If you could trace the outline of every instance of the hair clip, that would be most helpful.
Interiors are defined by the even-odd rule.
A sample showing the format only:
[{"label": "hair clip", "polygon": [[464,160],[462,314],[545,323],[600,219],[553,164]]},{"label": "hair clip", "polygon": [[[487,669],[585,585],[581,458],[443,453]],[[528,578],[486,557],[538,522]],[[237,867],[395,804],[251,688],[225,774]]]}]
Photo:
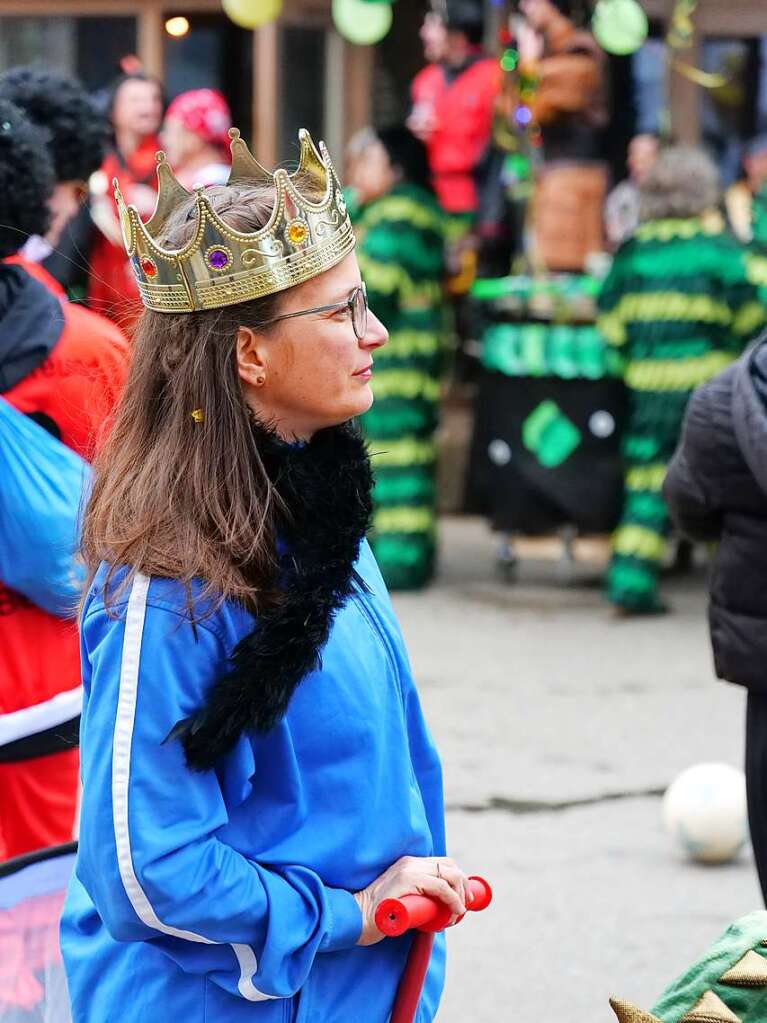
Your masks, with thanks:
[{"label": "hair clip", "polygon": [[203,423],[205,418],[203,409],[199,408],[192,411],[191,416],[195,423],[198,424]]}]

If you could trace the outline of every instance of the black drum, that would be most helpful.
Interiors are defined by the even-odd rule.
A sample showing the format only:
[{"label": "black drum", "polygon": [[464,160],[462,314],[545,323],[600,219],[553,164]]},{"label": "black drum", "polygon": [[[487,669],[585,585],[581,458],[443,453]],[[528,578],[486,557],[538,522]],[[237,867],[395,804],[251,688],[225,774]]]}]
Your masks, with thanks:
[{"label": "black drum", "polygon": [[582,534],[600,534],[612,531],[620,515],[623,487],[621,440],[625,414],[625,395],[618,352],[604,343],[595,325],[594,295],[599,284],[585,276],[563,275],[541,279],[518,277],[478,281],[474,291],[481,345],[481,369],[476,402],[474,433],[466,488],[466,510],[487,515],[497,531],[539,535],[570,527]]}]

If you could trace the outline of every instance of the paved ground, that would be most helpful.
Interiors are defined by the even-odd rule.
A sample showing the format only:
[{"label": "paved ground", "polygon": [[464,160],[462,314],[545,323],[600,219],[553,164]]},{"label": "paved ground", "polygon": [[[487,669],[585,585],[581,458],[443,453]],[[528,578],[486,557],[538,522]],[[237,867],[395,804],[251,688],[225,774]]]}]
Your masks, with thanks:
[{"label": "paved ground", "polygon": [[423,595],[400,595],[396,600],[427,714],[444,758],[451,853],[472,872],[484,873],[495,883],[496,903],[485,917],[470,917],[450,935],[450,964],[440,1023],[487,1023],[517,1019],[553,1023],[606,1023],[613,1017],[606,1002],[611,992],[649,1008],[664,986],[705,948],[733,918],[762,906],[749,853],[727,867],[703,868],[677,859],[661,827],[659,794],[680,770],[700,761],[715,760],[741,765],[744,699],[740,690],[714,681],[710,664],[702,578],[665,587],[675,613],[660,619],[616,621],[602,604],[593,569],[584,568],[578,581],[563,584],[554,565],[536,560],[525,563],[517,583],[508,587],[494,574],[495,543],[480,520],[450,519],[443,521],[443,571],[438,583]]}]

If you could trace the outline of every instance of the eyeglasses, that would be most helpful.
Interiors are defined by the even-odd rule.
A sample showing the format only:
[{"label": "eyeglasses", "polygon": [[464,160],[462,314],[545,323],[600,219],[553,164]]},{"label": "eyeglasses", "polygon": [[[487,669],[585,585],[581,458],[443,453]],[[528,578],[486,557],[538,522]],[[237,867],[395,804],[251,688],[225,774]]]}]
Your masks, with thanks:
[{"label": "eyeglasses", "polygon": [[280,321],[296,317],[327,312],[335,312],[348,309],[350,313],[354,332],[358,340],[363,340],[367,332],[367,320],[368,308],[366,287],[364,282],[352,291],[348,299],[344,302],[305,309],[277,316],[265,322],[263,327]]}]

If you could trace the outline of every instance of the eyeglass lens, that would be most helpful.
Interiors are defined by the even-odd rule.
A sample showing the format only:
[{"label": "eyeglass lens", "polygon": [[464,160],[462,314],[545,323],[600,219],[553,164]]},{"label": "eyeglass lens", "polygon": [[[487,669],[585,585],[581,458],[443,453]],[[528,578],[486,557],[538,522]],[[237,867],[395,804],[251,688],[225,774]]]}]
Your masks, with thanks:
[{"label": "eyeglass lens", "polygon": [[367,330],[367,299],[366,294],[363,288],[358,288],[355,293],[352,302],[352,318],[354,331],[358,339],[362,340],[366,336]]}]

